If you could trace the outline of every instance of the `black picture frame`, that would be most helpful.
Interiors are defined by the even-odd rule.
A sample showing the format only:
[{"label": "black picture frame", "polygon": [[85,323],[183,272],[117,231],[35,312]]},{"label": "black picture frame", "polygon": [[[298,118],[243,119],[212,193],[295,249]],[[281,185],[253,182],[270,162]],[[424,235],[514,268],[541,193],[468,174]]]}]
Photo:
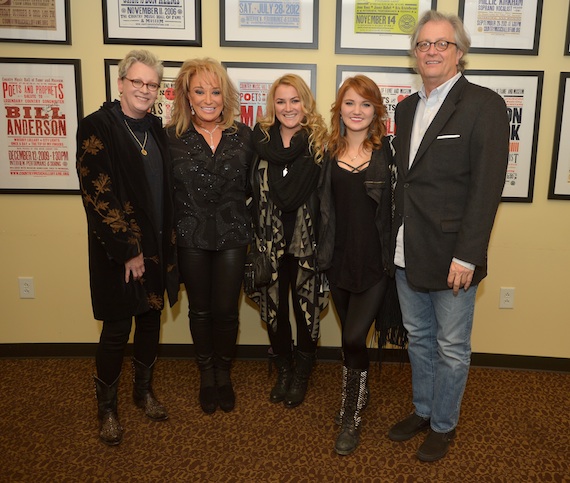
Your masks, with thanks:
[{"label": "black picture frame", "polygon": [[[409,55],[410,44],[409,43],[409,35],[415,26],[415,22],[409,24],[408,31],[404,34],[370,33],[360,33],[348,32],[348,25],[354,25],[355,14],[351,7],[355,7],[355,0],[336,0],[335,54],[372,55],[382,55],[405,56]],[[418,18],[425,11],[437,8],[437,0],[419,0],[419,5]],[[375,42],[380,47],[371,47]]]},{"label": "black picture frame", "polygon": [[[562,136],[563,132],[567,133],[569,128],[570,118],[570,72],[561,72],[559,84],[558,100],[551,167],[548,195],[548,199],[557,200],[570,200],[570,141],[567,136]],[[566,164],[566,169],[565,173],[562,172],[561,163],[563,160]],[[562,183],[564,178],[566,186]]]},{"label": "black picture frame", "polygon": [[[257,14],[246,12],[240,12],[241,1],[229,0],[220,0],[219,4],[220,12],[220,46],[230,47],[276,48],[299,49],[318,49],[319,7],[319,0],[300,0],[296,3],[279,0],[272,2],[273,8],[281,7],[299,7],[289,12]],[[276,25],[267,21],[265,27],[261,21],[248,20],[248,16],[257,19],[265,18],[269,19],[271,15],[275,15],[276,20],[283,16],[281,25],[285,25],[283,21],[287,18],[292,21],[288,25],[296,25],[298,30],[294,36],[285,29],[279,30],[269,25]],[[304,4],[311,3],[308,13],[302,10]],[[246,4],[257,3],[261,4],[270,2],[243,2],[244,8]],[[231,20],[236,20],[236,25],[230,26]],[[309,21],[304,23],[307,16],[311,17]],[[251,25],[246,25],[249,21]]]},{"label": "black picture frame", "polygon": [[[483,38],[476,32],[480,29],[486,28],[481,26],[477,27],[478,22],[508,22],[508,20],[492,20],[478,19],[470,15],[466,20],[466,3],[471,0],[459,0],[459,8],[458,13],[471,37],[471,46],[469,50],[470,53],[517,55],[538,55],[539,47],[543,4],[543,0],[529,0],[520,8],[527,9],[534,7],[532,12],[527,12],[525,17],[521,21],[521,35],[517,37],[513,34],[508,36],[499,31],[496,36],[492,37],[487,36],[487,40],[494,40],[497,45],[483,45]],[[532,45],[525,46],[523,41],[525,37],[522,34],[523,29],[528,34],[527,37],[532,39]],[[510,27],[506,25],[502,26],[489,25],[489,28],[505,29],[518,28],[518,26]],[[529,1],[531,2],[536,1],[535,5],[529,5]],[[508,12],[501,12],[502,17]],[[533,21],[535,25],[528,25]]]},{"label": "black picture frame", "polygon": [[[103,14],[103,31],[105,44],[152,45],[202,47],[201,0],[173,0],[178,4],[152,7],[158,9],[155,13],[145,15],[143,9],[150,7],[127,4],[121,5],[122,0],[102,0]],[[155,15],[153,19],[145,18],[149,15]]]},{"label": "black picture frame", "polygon": [[[509,161],[502,198],[502,202],[513,202],[532,203],[533,199],[542,96],[544,71],[488,70],[467,70],[463,73],[469,81],[492,89],[499,93],[505,101],[509,115],[511,128],[509,152]],[[529,108],[531,112],[530,122],[525,122],[529,117],[528,112]]]},{"label": "black picture frame", "polygon": [[[70,0],[55,0],[54,7],[55,28],[50,27],[43,29],[38,27],[30,28],[19,28],[13,25],[9,27],[2,27],[0,21],[0,42],[25,43],[55,44],[66,45],[71,45]],[[32,15],[25,18],[26,22],[34,20],[33,14],[36,12],[44,14],[47,7],[27,6],[26,5],[20,6],[4,2],[6,5],[0,5],[0,9],[5,9],[9,13],[11,8],[30,10]],[[46,22],[45,18],[41,17],[35,19],[39,22]]]}]

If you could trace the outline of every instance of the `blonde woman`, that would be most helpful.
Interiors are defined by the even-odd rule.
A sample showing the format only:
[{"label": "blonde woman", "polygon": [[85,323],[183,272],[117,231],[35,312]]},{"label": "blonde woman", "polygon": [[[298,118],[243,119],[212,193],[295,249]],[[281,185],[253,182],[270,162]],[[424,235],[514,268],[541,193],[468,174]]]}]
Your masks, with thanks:
[{"label": "blonde woman", "polygon": [[[268,93],[266,112],[254,128],[253,136],[257,159],[252,172],[253,218],[256,229],[255,243],[266,247],[270,255],[273,273],[269,284],[249,296],[260,306],[262,320],[267,323],[273,358],[278,373],[276,383],[270,392],[270,401],[276,403],[283,402],[286,407],[293,408],[303,403],[315,360],[320,322],[320,313],[326,307],[328,292],[319,273],[316,261],[317,222],[319,211],[316,191],[327,128],[322,117],[317,111],[314,98],[307,84],[298,75],[288,74],[276,80]],[[293,310],[297,331],[296,349],[292,337],[289,307],[289,291],[292,295]]]},{"label": "blonde woman", "polygon": [[246,204],[247,177],[253,153],[250,128],[234,120],[239,108],[238,94],[222,65],[213,58],[187,60],[182,66],[176,80],[173,116],[167,128],[172,165],[179,264],[181,277],[187,291],[189,303],[189,323],[201,378],[199,399],[202,410],[210,415],[219,407],[226,412],[233,410],[235,403],[235,394],[230,376],[230,370],[235,350],[239,321],[239,298],[243,277],[246,252],[251,236],[251,220]]}]

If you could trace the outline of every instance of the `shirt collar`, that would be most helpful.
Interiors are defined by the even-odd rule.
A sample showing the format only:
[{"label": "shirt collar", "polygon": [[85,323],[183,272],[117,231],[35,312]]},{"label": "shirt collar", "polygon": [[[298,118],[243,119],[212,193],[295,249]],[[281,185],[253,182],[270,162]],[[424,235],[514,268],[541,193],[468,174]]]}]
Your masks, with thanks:
[{"label": "shirt collar", "polygon": [[[459,79],[462,74],[458,73],[447,81],[432,90],[429,97],[430,99],[438,101],[445,99],[451,89]],[[422,84],[421,88],[418,93],[421,99],[425,101],[428,99],[425,92],[425,85]]]}]

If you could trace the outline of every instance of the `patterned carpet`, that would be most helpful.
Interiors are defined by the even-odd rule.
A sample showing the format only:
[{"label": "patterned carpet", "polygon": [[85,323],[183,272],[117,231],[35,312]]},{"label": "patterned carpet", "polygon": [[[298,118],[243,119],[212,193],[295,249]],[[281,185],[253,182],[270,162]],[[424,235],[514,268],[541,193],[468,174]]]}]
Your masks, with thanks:
[{"label": "patterned carpet", "polygon": [[337,456],[332,447],[338,431],[332,420],[339,404],[340,362],[319,362],[315,370],[306,402],[298,408],[290,410],[267,401],[273,378],[268,378],[266,361],[237,361],[233,373],[237,397],[236,411],[226,414],[219,410],[211,416],[202,413],[197,403],[198,373],[192,360],[158,360],[156,372],[155,393],[169,409],[171,417],[166,423],[151,422],[133,404],[131,398],[131,369],[126,359],[119,394],[119,414],[125,430],[124,441],[117,447],[107,447],[98,441],[94,390],[92,382],[93,361],[88,359],[0,359],[0,482],[387,482],[570,482],[570,374],[472,368],[465,397],[456,439],[447,457],[436,463],[421,463],[414,456],[423,436],[401,443],[392,442],[386,436],[389,426],[411,411],[410,370],[408,365],[384,364],[381,372],[375,365],[371,378],[371,401],[364,414],[364,425],[359,448],[352,456]]}]

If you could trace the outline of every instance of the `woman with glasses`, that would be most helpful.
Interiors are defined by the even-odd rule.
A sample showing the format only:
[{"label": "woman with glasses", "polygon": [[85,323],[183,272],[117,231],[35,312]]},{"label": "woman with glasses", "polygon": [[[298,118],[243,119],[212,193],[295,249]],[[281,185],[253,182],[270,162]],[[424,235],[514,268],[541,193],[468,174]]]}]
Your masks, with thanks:
[{"label": "woman with glasses", "polygon": [[133,399],[151,420],[162,421],[168,419],[168,413],[155,397],[151,386],[159,342],[161,311],[165,304],[164,295],[166,289],[171,307],[177,300],[179,283],[177,273],[172,200],[167,164],[168,152],[166,136],[159,119],[148,112],[156,100],[163,71],[162,64],[155,55],[145,50],[132,50],[119,64],[118,88],[121,100],[104,103],[102,107],[79,123],[77,138],[77,167],[82,198],[87,217],[88,230],[90,281],[93,311],[96,319],[103,321],[100,341],[97,348],[95,381],[101,442],[114,446],[121,442],[123,434],[117,411],[117,392],[123,361],[125,347],[129,339],[133,316],[135,320],[133,367],[134,371]]},{"label": "woman with glasses", "polygon": [[183,64],[175,82],[175,97],[171,121],[167,129],[174,182],[175,213],[180,271],[188,296],[189,306],[189,324],[200,374],[199,402],[203,411],[209,415],[219,407],[226,412],[231,411],[235,404],[235,395],[230,375],[231,364],[234,356],[239,324],[239,299],[244,273],[245,257],[251,234],[251,219],[246,206],[246,180],[253,152],[250,128],[234,119],[239,113],[239,96],[222,65],[213,58],[188,60]]}]

